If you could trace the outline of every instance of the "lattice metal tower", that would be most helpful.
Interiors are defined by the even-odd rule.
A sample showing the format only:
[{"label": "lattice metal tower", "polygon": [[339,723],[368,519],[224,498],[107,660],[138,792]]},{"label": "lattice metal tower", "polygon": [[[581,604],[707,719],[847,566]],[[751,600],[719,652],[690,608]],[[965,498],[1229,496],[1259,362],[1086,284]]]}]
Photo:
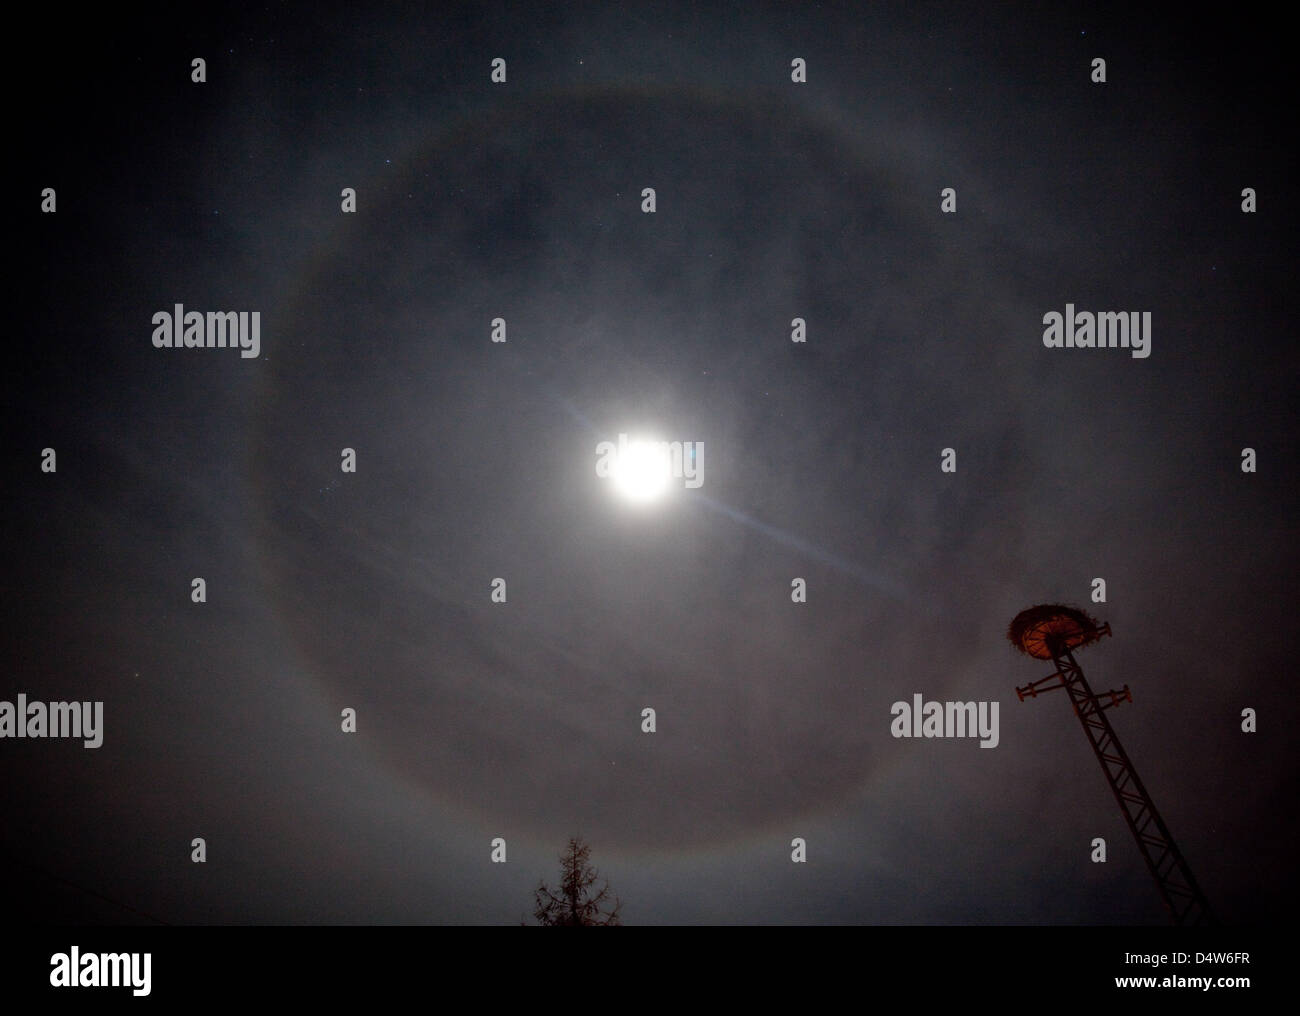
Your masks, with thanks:
[{"label": "lattice metal tower", "polygon": [[1104,711],[1132,698],[1128,686],[1096,695],[1091,689],[1071,652],[1110,634],[1109,624],[1100,625],[1081,610],[1056,604],[1034,606],[1015,616],[1006,634],[1014,646],[1034,659],[1053,660],[1056,672],[1016,690],[1020,701],[1057,688],[1065,689],[1174,922],[1178,924],[1215,924],[1215,918],[1193,875],[1119,741]]}]

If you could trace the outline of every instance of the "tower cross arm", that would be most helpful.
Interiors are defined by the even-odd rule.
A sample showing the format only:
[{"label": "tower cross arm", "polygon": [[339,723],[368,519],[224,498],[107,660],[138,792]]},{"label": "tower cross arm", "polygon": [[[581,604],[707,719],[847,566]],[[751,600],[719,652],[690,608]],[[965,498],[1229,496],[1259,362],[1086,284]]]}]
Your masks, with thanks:
[{"label": "tower cross arm", "polygon": [[1027,698],[1037,697],[1039,694],[1065,686],[1065,676],[1062,672],[1058,671],[1037,681],[1016,689],[1019,700],[1023,701]]}]

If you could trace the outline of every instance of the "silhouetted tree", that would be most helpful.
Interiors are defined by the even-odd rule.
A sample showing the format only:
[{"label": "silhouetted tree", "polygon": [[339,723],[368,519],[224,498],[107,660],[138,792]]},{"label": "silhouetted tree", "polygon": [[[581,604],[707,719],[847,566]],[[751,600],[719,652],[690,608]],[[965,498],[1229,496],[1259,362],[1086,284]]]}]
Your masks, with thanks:
[{"label": "silhouetted tree", "polygon": [[534,916],[542,926],[614,926],[620,924],[619,915],[621,901],[611,893],[606,881],[598,891],[592,891],[600,875],[589,863],[590,847],[579,837],[572,837],[560,857],[561,880],[557,889],[553,891],[543,880],[535,892]]}]

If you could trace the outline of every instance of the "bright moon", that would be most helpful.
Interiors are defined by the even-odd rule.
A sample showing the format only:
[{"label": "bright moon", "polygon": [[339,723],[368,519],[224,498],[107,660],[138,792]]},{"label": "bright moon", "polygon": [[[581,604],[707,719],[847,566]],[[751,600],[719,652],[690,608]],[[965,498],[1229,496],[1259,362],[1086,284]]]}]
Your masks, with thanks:
[{"label": "bright moon", "polygon": [[639,503],[651,502],[659,498],[668,488],[671,477],[671,468],[668,456],[660,442],[637,440],[629,443],[614,460],[611,467],[611,476],[616,490],[628,500]]}]

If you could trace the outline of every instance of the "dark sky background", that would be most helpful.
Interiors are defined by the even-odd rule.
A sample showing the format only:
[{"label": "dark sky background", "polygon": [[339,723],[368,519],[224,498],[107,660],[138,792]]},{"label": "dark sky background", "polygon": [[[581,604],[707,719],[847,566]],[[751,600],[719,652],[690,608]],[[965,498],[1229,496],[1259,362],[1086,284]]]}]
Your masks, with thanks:
[{"label": "dark sky background", "polygon": [[[5,373],[4,698],[104,700],[105,742],[0,741],[0,847],[23,889],[7,900],[18,920],[517,924],[569,835],[583,833],[633,923],[1162,924],[1161,901],[1063,694],[1019,704],[1014,690],[1052,669],[1015,653],[1003,635],[1012,616],[1036,602],[1078,602],[1115,632],[1079,658],[1096,690],[1130,684],[1135,700],[1109,715],[1209,898],[1228,923],[1265,922],[1296,907],[1295,484],[1292,79],[1282,28],[1243,8],[1206,22],[1084,8],[747,3],[722,5],[407,6],[337,15],[272,6],[198,22],[116,12],[20,41],[28,62],[12,131],[16,327]],[[595,476],[595,443],[642,429],[703,445],[703,486],[638,509]],[[180,301],[189,309],[261,311],[261,354],[152,348],[152,314]],[[1000,742],[892,739],[890,705],[913,696],[1000,702]],[[1043,348],[1043,313],[1078,308],[1152,312],[1152,352]],[[38,212],[45,186],[58,189],[57,214]],[[190,603],[192,577],[207,579],[208,603]],[[207,838],[208,863],[190,862],[192,837]],[[357,449],[356,475],[339,471],[341,448]],[[1258,734],[1239,730],[1242,708],[1258,710]],[[508,863],[488,861],[495,836],[508,840]],[[339,731],[342,708],[358,710],[358,733]],[[40,473],[43,447],[57,449],[58,473]],[[790,602],[793,577],[808,580],[808,603]],[[940,214],[940,189],[952,186],[959,211]],[[807,839],[808,863],[790,863],[794,836]],[[1258,214],[1239,210],[1245,186],[1258,190]],[[794,316],[807,319],[807,344],[789,341]],[[489,602],[494,577],[507,579],[508,603]],[[1109,843],[1107,864],[1089,862],[1095,836]],[[207,59],[207,83],[190,82],[192,57]],[[807,60],[807,84],[790,83],[792,58]],[[1106,84],[1088,80],[1095,56],[1108,60]],[[1240,470],[1242,447],[1257,449],[1258,473]],[[496,316],[508,320],[508,342],[488,341]],[[351,186],[359,211],[341,214],[339,190]],[[656,188],[658,211],[641,213],[641,188]],[[942,448],[957,449],[957,473],[940,472]],[[657,709],[658,732],[640,732],[644,706]],[[496,56],[507,59],[507,83],[488,80]],[[1109,602],[1087,603],[1099,575]]]}]

